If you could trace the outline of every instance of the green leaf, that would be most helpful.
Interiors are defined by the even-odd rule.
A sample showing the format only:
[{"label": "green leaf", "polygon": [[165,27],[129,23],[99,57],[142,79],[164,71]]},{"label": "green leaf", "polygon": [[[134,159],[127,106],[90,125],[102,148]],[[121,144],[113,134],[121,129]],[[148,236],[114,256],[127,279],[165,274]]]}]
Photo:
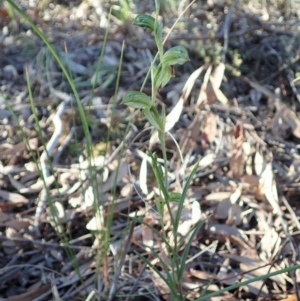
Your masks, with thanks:
[{"label": "green leaf", "polygon": [[164,204],[161,200],[161,199],[155,197],[155,200],[154,201],[157,208],[158,212],[160,216],[163,216],[163,212],[164,208],[163,209]]},{"label": "green leaf", "polygon": [[[184,249],[183,253],[181,257],[182,262],[186,262],[188,257],[190,248],[194,238],[199,231],[201,229],[205,222],[205,220],[203,220],[199,222],[193,230],[192,228],[192,233]],[[177,272],[178,278],[179,279],[181,280],[183,276],[186,267],[183,263],[178,270]]]},{"label": "green leaf", "polygon": [[169,273],[168,268],[161,258],[153,248],[153,253],[156,259],[157,257],[163,267],[163,271],[165,272],[166,276],[163,275],[163,272],[162,272],[146,258],[140,254],[138,252],[134,251],[137,256],[146,264],[158,274],[160,278],[164,281],[169,288],[172,296],[174,296],[174,298],[171,300],[176,300],[175,297],[176,296],[178,296],[178,293],[176,289],[176,285],[171,273]]},{"label": "green leaf", "polygon": [[181,198],[181,193],[173,192],[169,192],[169,200],[175,202],[179,202]]},{"label": "green leaf", "polygon": [[144,114],[150,123],[159,131],[163,131],[163,125],[160,119],[160,117],[157,110],[153,105],[152,107],[144,110]]},{"label": "green leaf", "polygon": [[144,93],[139,91],[130,91],[126,92],[123,98],[122,104],[124,104],[130,107],[138,109],[150,109],[153,104],[151,98]]},{"label": "green leaf", "polygon": [[154,83],[156,88],[163,87],[168,83],[172,76],[172,67],[169,65],[161,64],[155,69],[154,74]]},{"label": "green leaf", "polygon": [[183,188],[183,189],[177,212],[175,220],[175,224],[173,225],[175,233],[176,232],[177,232],[179,224],[180,218],[183,208],[185,197],[186,199],[187,192],[190,186],[190,184],[193,178],[196,173],[199,166],[199,160],[195,165],[186,182]]},{"label": "green leaf", "polygon": [[150,154],[152,161],[152,168],[158,185],[159,189],[161,192],[164,199],[164,202],[168,202],[169,200],[169,194],[164,184],[164,174],[162,170],[162,168],[157,159],[157,155],[150,152]]},{"label": "green leaf", "polygon": [[138,14],[135,19],[133,24],[141,27],[145,27],[151,29],[153,31],[155,31],[155,18],[151,17],[153,16],[142,14]]},{"label": "green leaf", "polygon": [[177,46],[173,47],[164,53],[163,58],[161,63],[164,64],[171,65],[180,64],[180,65],[184,64],[187,60],[188,62],[189,58],[187,50],[182,46]]},{"label": "green leaf", "polygon": [[160,0],[155,0],[156,15],[158,16],[160,8]]},{"label": "green leaf", "polygon": [[155,40],[158,50],[160,58],[161,61],[163,57],[163,46],[162,29],[162,25],[157,22],[155,24],[155,29],[154,34]]}]

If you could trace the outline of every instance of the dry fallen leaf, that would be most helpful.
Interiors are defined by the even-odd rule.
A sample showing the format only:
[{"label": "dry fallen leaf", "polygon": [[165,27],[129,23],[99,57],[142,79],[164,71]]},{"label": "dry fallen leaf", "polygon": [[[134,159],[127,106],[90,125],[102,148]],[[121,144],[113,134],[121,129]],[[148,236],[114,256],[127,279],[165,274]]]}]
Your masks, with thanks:
[{"label": "dry fallen leaf", "polygon": [[123,159],[120,164],[120,166],[116,167],[116,168],[112,173],[104,184],[100,183],[99,184],[103,186],[99,187],[99,192],[102,194],[110,190],[121,181],[121,179],[127,175],[128,173],[128,165],[125,159]]},{"label": "dry fallen leaf", "polygon": [[238,229],[234,227],[222,224],[214,223],[210,223],[208,226],[207,230],[209,234],[214,234],[221,237],[225,238],[234,239],[234,237],[235,237],[242,240],[242,241],[246,242],[249,240],[248,239],[244,232],[240,229]]},{"label": "dry fallen leaf", "polygon": [[51,284],[43,284],[42,281],[40,281],[34,285],[36,286],[31,288],[27,290],[27,292],[21,294],[16,296],[12,296],[3,300],[8,301],[31,301],[37,298],[45,293],[51,289]]},{"label": "dry fallen leaf", "polygon": [[217,207],[216,212],[214,215],[215,218],[220,219],[227,219],[229,211],[230,208],[232,204],[231,203],[230,199],[228,198],[229,199],[225,199],[220,202]]},{"label": "dry fallen leaf", "polygon": [[218,281],[224,284],[228,285],[232,285],[236,283],[237,283],[239,276],[238,272],[232,269],[231,268],[230,263],[228,258],[226,258],[223,263],[217,275],[217,277]]},{"label": "dry fallen leaf", "polygon": [[217,201],[219,202],[223,200],[228,199],[231,195],[233,193],[229,192],[213,192],[209,194],[205,197],[206,202],[207,201]]},{"label": "dry fallen leaf", "polygon": [[271,162],[268,162],[265,169],[261,175],[260,180],[260,186],[268,202],[270,203],[274,210],[274,213],[280,214],[281,211],[278,200],[278,195],[277,190],[276,183],[274,179],[274,175]]},{"label": "dry fallen leaf", "polygon": [[20,231],[20,230],[28,228],[30,225],[31,224],[30,221],[20,220],[13,219],[8,221],[7,221],[3,224],[7,227],[10,227],[18,231]]},{"label": "dry fallen leaf", "polygon": [[197,78],[199,77],[203,70],[204,66],[201,66],[201,67],[195,70],[189,77],[185,84],[184,88],[182,90],[182,96],[184,100],[185,101],[186,101],[190,94]]},{"label": "dry fallen leaf", "polygon": [[5,213],[0,211],[0,224],[2,227],[4,222],[5,224],[5,222],[10,220],[10,216],[9,215]]},{"label": "dry fallen leaf", "polygon": [[267,97],[272,99],[276,99],[276,95],[269,90],[263,86],[257,83],[252,82],[250,79],[245,76],[242,78],[254,89],[261,93]]},{"label": "dry fallen leaf", "polygon": [[8,202],[12,204],[24,204],[28,203],[28,199],[19,194],[6,191],[2,190],[0,190],[0,197]]},{"label": "dry fallen leaf", "polygon": [[226,224],[229,225],[233,225],[237,226],[241,224],[242,220],[242,211],[241,207],[237,204],[233,204],[229,209],[228,213],[228,217],[226,221]]},{"label": "dry fallen leaf", "polygon": [[[245,290],[247,292],[251,292],[252,294],[257,295],[259,294],[260,297],[266,297],[268,294],[268,288],[266,287],[266,283],[262,280],[258,280],[256,281],[251,283],[244,286],[243,285],[243,290]],[[245,274],[244,273],[242,280],[240,281],[246,281],[254,278],[255,276],[255,274],[249,272]]]},{"label": "dry fallen leaf", "polygon": [[226,97],[219,88],[220,88],[224,76],[225,68],[225,64],[221,63],[214,69],[214,70],[210,78],[206,88],[207,100],[208,104],[211,104],[218,100],[222,103],[225,104],[229,101]]},{"label": "dry fallen leaf", "polygon": [[229,198],[221,200],[217,206],[217,209],[215,214],[214,217],[218,219],[226,219],[226,224],[229,225],[236,225],[236,226],[240,224],[242,220],[242,210],[238,204],[236,204],[237,201],[241,195],[242,192],[240,188],[237,188],[235,192],[231,194]]},{"label": "dry fallen leaf", "polygon": [[249,185],[251,187],[257,187],[259,184],[259,177],[254,175],[244,175],[242,178],[242,183],[246,185]]},{"label": "dry fallen leaf", "polygon": [[181,96],[177,103],[171,111],[166,117],[165,132],[167,132],[171,130],[178,121],[181,115],[183,108],[183,103],[184,101],[182,97]]},{"label": "dry fallen leaf", "polygon": [[282,104],[280,104],[280,109],[278,109],[273,119],[272,130],[273,133],[275,137],[281,136],[283,138],[288,138],[292,133],[295,137],[300,138],[300,122],[296,114],[290,109],[286,106]]},{"label": "dry fallen leaf", "polygon": [[216,155],[215,153],[209,153],[207,154],[202,158],[201,159],[199,162],[199,168],[205,168],[209,166],[214,162]]},{"label": "dry fallen leaf", "polygon": [[105,226],[104,221],[104,212],[102,204],[97,211],[94,217],[87,223],[86,228],[91,231],[98,231],[103,230]]},{"label": "dry fallen leaf", "polygon": [[147,162],[146,158],[144,157],[141,164],[139,176],[139,185],[142,192],[146,195],[148,195],[147,178],[148,171],[147,166],[148,163]]},{"label": "dry fallen leaf", "polygon": [[207,88],[212,69],[212,65],[210,65],[207,70],[204,76],[204,79],[202,84],[200,90],[197,102],[197,106],[200,107],[201,105],[206,103],[208,99],[207,90]]},{"label": "dry fallen leaf", "polygon": [[293,295],[292,295],[284,299],[278,300],[279,301],[297,301],[298,299],[297,295],[295,294]]},{"label": "dry fallen leaf", "polygon": [[[154,284],[156,288],[159,292],[163,298],[164,300],[168,301],[172,301],[171,296],[171,292],[169,287],[168,286],[162,278],[153,270],[151,270],[152,272],[152,277]],[[165,278],[167,277],[164,272],[161,272]]]},{"label": "dry fallen leaf", "polygon": [[260,151],[258,151],[255,153],[254,162],[254,166],[255,172],[257,176],[260,176],[264,170],[266,165],[266,161],[264,157],[262,155]]},{"label": "dry fallen leaf", "polygon": [[220,89],[216,87],[215,83],[213,78],[211,76],[210,81],[208,86],[208,90],[210,88],[211,90],[209,94],[207,94],[211,96],[211,99],[208,98],[208,103],[211,104],[210,100],[211,101],[215,102],[217,100],[221,102],[222,104],[226,104],[228,103],[228,99],[227,98]]},{"label": "dry fallen leaf", "polygon": [[[221,255],[224,256],[222,257],[228,258],[237,262],[240,264],[240,268],[245,274],[251,271],[252,277],[265,275],[272,272],[278,271],[280,268],[279,266],[278,268],[274,266],[270,267],[271,266],[266,266],[266,262],[261,261],[259,258],[253,258],[245,256],[242,256],[234,254],[227,254],[229,253]],[[280,274],[269,278],[275,281],[280,285],[285,286],[285,276]]]},{"label": "dry fallen leaf", "polygon": [[44,181],[41,179],[37,180],[35,183],[28,187],[22,188],[19,189],[20,193],[25,194],[30,194],[39,192],[43,189],[44,189],[45,184],[48,187],[53,184],[55,180],[55,176],[53,175],[51,175],[44,180],[46,181]]},{"label": "dry fallen leaf", "polygon": [[231,157],[229,162],[230,170],[232,173],[232,175],[235,179],[240,180],[244,173],[245,158],[244,153],[243,147],[244,137],[242,123],[238,123],[236,126],[235,131],[235,139],[231,152]]},{"label": "dry fallen leaf", "polygon": [[12,147],[6,150],[0,152],[0,158],[1,160],[6,159],[12,159],[10,158],[21,156],[21,155],[25,150],[29,151],[30,150],[36,150],[38,146],[38,138],[33,138],[29,140],[28,141],[28,146],[27,148],[27,143],[24,141],[12,146]]},{"label": "dry fallen leaf", "polygon": [[194,118],[193,122],[188,125],[187,129],[182,130],[179,145],[182,152],[184,154],[191,149],[195,148],[196,142],[198,138],[200,135],[200,130],[201,120],[199,112]]},{"label": "dry fallen leaf", "polygon": [[211,112],[209,112],[206,117],[203,133],[205,133],[207,138],[210,143],[213,143],[218,133],[217,124],[217,119],[215,115]]},{"label": "dry fallen leaf", "polygon": [[151,252],[151,249],[154,245],[153,231],[147,226],[145,224],[148,224],[148,225],[152,226],[155,224],[152,216],[147,216],[149,217],[144,217],[143,222],[144,220],[144,224],[142,224],[142,240],[143,244],[146,248],[146,251]]}]

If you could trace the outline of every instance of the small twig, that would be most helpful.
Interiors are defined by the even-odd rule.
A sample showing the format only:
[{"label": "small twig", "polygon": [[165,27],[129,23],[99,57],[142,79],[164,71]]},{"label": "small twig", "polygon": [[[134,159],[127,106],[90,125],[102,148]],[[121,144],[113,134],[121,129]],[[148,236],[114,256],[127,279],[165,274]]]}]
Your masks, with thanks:
[{"label": "small twig", "polygon": [[53,159],[53,165],[58,164],[59,161],[62,154],[64,150],[69,144],[77,128],[75,127],[76,126],[72,127],[69,133],[63,142],[58,149],[58,150]]},{"label": "small twig", "polygon": [[[53,134],[45,149],[40,158],[41,169],[43,176],[45,182],[50,175],[50,173],[48,161],[49,157],[57,145],[63,130],[63,126],[62,117],[68,105],[73,101],[72,97],[64,93],[58,91],[51,87],[51,92],[56,96],[64,101],[58,106],[57,111],[53,118],[53,122],[55,129]],[[48,197],[48,189],[46,186],[41,193],[40,199],[37,205],[35,217],[34,222],[34,230],[37,230],[40,224],[41,216],[45,209],[45,205],[47,201]]]},{"label": "small twig", "polygon": [[289,212],[291,215],[291,220],[293,220],[295,224],[298,229],[299,231],[300,229],[300,223],[295,213],[295,212],[291,207],[289,203],[283,194],[282,196],[281,194],[281,199]]},{"label": "small twig", "polygon": [[231,18],[233,11],[235,7],[239,1],[240,0],[235,0],[232,5],[231,5],[229,10],[225,18],[224,27],[223,25],[224,31],[224,45],[223,47],[222,60],[224,64],[226,61],[226,55],[228,47],[229,36],[229,32],[231,23]]},{"label": "small twig", "polygon": [[113,279],[112,282],[109,294],[108,301],[111,301],[113,298],[117,289],[117,283],[118,279],[120,276],[122,267],[123,267],[125,259],[125,257],[128,251],[131,241],[135,224],[135,222],[133,221],[130,226],[130,230],[126,241],[123,248],[122,249],[121,255],[119,260],[118,267],[117,271],[116,271]]},{"label": "small twig", "polygon": [[66,248],[82,250],[91,250],[91,248],[90,247],[80,246],[74,246],[69,244],[63,243],[57,244],[59,243],[53,243],[45,242],[38,240],[32,240],[24,238],[18,237],[11,237],[9,238],[3,235],[0,235],[0,241],[7,240],[9,240],[18,242],[23,243],[30,243],[34,244],[47,248],[51,247],[52,248]]},{"label": "small twig", "polygon": [[136,290],[138,284],[146,268],[146,263],[144,263],[135,282],[134,285],[133,285],[128,297],[127,297],[125,301],[130,301],[132,297],[131,296]]},{"label": "small twig", "polygon": [[[169,38],[168,37],[168,42],[172,42],[180,40],[188,41],[207,40],[216,40],[224,38],[224,37],[223,33],[209,34],[204,34],[198,33],[196,34],[174,35]],[[248,27],[244,29],[238,30],[229,34],[229,38],[242,36],[248,33],[252,33],[261,28],[258,26],[254,26],[252,27]],[[137,44],[132,42],[128,40],[126,40],[126,45],[132,47],[136,49],[156,49],[156,44],[154,43],[150,43],[146,45],[141,45],[141,43]],[[116,39],[108,39],[109,41],[113,41],[119,43],[123,43],[123,38],[122,40]]]}]

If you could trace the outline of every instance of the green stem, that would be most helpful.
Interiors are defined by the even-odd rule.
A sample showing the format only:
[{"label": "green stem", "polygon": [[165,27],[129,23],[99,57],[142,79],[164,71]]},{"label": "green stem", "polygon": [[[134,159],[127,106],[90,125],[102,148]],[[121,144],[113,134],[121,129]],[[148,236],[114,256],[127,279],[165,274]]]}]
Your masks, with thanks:
[{"label": "green stem", "polygon": [[[175,285],[179,288],[180,292],[179,291],[179,296],[183,296],[182,292],[182,288],[180,283],[180,279],[178,279],[177,274],[178,276],[177,271],[179,268],[178,263],[179,265],[178,258],[178,253],[177,234],[177,230],[174,226],[172,230],[174,242],[174,247],[172,251],[172,254],[168,254],[171,259],[172,267],[171,271],[173,280]],[[167,192],[168,190],[168,166],[166,148],[165,134],[163,130],[162,132],[159,132],[159,138],[163,155],[163,157],[165,173],[164,179],[165,181],[164,185],[165,185]],[[171,224],[175,226],[174,218],[171,207],[170,206],[170,202],[169,198],[164,200],[165,203],[167,207],[171,220]],[[165,114],[163,114],[162,118],[165,118]],[[164,219],[162,216],[162,223]],[[163,228],[163,223],[162,225],[162,230]],[[165,237],[167,237],[165,233]]]},{"label": "green stem", "polygon": [[[168,191],[168,169],[167,160],[166,147],[165,138],[165,134],[164,132],[159,135],[160,137],[161,146],[163,155],[165,176],[164,178],[165,182],[165,186]],[[169,201],[168,199],[167,201]]]},{"label": "green stem", "polygon": [[198,301],[205,301],[213,297],[217,296],[221,296],[222,293],[232,290],[240,288],[240,287],[245,286],[251,283],[262,280],[267,279],[280,274],[286,273],[300,269],[300,264],[290,267],[286,268],[270,273],[266,274],[238,283],[235,284],[219,290],[201,297],[195,300]]}]

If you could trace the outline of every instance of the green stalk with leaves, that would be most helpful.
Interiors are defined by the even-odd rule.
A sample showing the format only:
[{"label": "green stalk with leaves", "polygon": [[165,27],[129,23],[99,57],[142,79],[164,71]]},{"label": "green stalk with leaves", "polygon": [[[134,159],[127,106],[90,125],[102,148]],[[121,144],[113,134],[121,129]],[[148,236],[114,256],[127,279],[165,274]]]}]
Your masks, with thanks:
[{"label": "green stalk with leaves", "polygon": [[[178,193],[170,192],[168,188],[168,167],[165,136],[166,115],[164,106],[161,107],[161,114],[156,106],[156,98],[158,89],[164,87],[170,80],[174,76],[173,65],[182,64],[189,60],[187,49],[181,46],[176,46],[164,52],[162,32],[162,26],[158,21],[158,17],[160,5],[159,0],[155,1],[156,7],[156,18],[146,14],[138,15],[135,19],[134,24],[138,26],[148,28],[153,32],[158,52],[150,67],[151,83],[151,97],[140,91],[129,91],[124,95],[123,104],[135,109],[141,110],[152,126],[157,130],[162,150],[164,166],[162,167],[158,160],[157,155],[150,153],[153,171],[155,176],[160,193],[160,199],[155,202],[160,215],[160,221],[162,228],[162,234],[148,224],[144,224],[159,236],[166,245],[168,252],[168,256],[171,262],[171,268],[169,269],[162,259],[160,263],[163,268],[163,273],[161,272],[144,257],[140,258],[149,265],[166,283],[170,289],[172,300],[185,300],[185,295],[181,287],[184,269],[184,263],[187,258],[189,249],[194,236],[202,225],[201,222],[195,229],[189,239],[185,250],[181,256],[179,255],[180,251],[180,246],[183,240],[177,240],[178,234],[179,223],[187,190],[198,166],[197,164],[184,186],[182,193]],[[172,234],[174,238],[174,245],[170,245],[167,235],[164,231],[164,206],[166,206],[172,223]],[[172,211],[171,202],[178,202],[178,209],[175,215]],[[160,258],[156,251],[152,250],[155,257]]]}]

